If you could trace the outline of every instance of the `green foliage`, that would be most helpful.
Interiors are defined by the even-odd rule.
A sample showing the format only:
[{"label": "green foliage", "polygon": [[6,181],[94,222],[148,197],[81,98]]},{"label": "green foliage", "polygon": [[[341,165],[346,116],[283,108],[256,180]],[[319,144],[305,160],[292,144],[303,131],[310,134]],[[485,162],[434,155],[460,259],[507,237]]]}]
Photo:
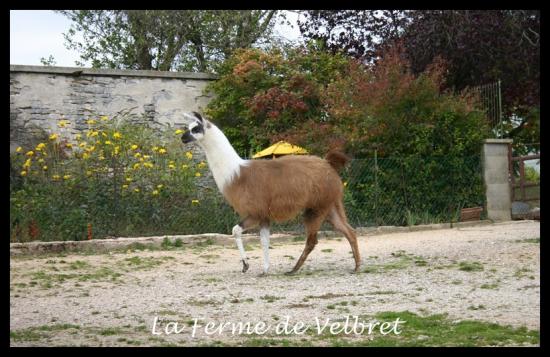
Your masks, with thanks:
[{"label": "green foliage", "polygon": [[270,37],[274,23],[279,14],[277,10],[65,10],[59,11],[73,22],[68,32],[64,34],[67,47],[78,51],[84,61],[90,61],[95,68],[122,68],[145,70],[215,72],[219,63],[230,55],[236,48],[247,48]]},{"label": "green foliage", "polygon": [[[340,54],[328,54],[318,44],[310,43],[309,47],[263,50],[245,50],[237,52],[222,67],[220,79],[208,87],[216,94],[206,111],[222,128],[241,155],[248,156],[274,142],[283,139],[302,146],[314,154],[323,155],[332,147],[340,147],[356,158],[344,176],[348,183],[345,198],[351,220],[359,225],[384,224],[397,225],[456,221],[458,211],[463,207],[484,205],[483,186],[479,157],[483,140],[490,135],[485,114],[477,106],[477,98],[470,92],[455,93],[442,90],[445,79],[446,65],[438,59],[423,73],[416,75],[412,73],[400,47],[390,49],[374,66],[367,66]],[[378,157],[376,163],[373,159],[375,149]]]},{"label": "green foliage", "polygon": [[[185,234],[218,231],[226,232],[234,222],[227,221],[235,216],[215,189],[198,189],[197,181],[208,169],[205,162],[195,162],[191,152],[185,152],[181,144],[179,132],[168,129],[161,133],[143,126],[131,125],[124,117],[112,118],[101,117],[87,121],[90,128],[71,142],[65,136],[66,119],[59,121],[60,133],[52,134],[47,142],[41,143],[31,150],[20,148],[11,158],[12,167],[18,180],[10,185],[11,241],[44,240],[79,240],[109,236],[129,236],[159,234]],[[228,219],[211,220],[207,218],[212,211],[224,214]]]},{"label": "green foliage", "polygon": [[[205,112],[219,124],[238,152],[244,156],[248,156],[276,140],[285,139],[292,141],[300,136],[298,130],[315,125],[316,130],[307,132],[314,136],[320,132],[319,126],[326,116],[321,99],[322,91],[338,73],[345,69],[349,60],[345,56],[331,55],[311,43],[307,48],[273,48],[265,51],[257,49],[245,49],[237,51],[220,68],[220,79],[210,84],[207,90],[214,92],[215,96]],[[316,141],[311,139],[310,144]]]}]

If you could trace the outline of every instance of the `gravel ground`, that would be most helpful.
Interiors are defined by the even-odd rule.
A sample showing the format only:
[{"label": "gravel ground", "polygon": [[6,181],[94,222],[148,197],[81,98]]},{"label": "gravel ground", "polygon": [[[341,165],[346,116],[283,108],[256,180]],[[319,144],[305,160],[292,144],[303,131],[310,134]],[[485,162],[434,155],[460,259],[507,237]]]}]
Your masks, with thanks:
[{"label": "gravel ground", "polygon": [[[317,320],[341,320],[346,316],[370,316],[383,311],[409,311],[422,315],[445,313],[453,320],[479,320],[538,330],[540,309],[540,222],[518,221],[474,227],[377,235],[359,238],[363,264],[360,273],[352,275],[353,261],[349,244],[342,238],[322,238],[298,274],[293,276],[283,275],[292,267],[302,251],[304,242],[274,243],[271,248],[271,274],[261,277],[262,253],[259,242],[247,245],[251,268],[243,275],[236,247],[205,246],[180,249],[88,255],[80,254],[10,258],[10,341],[12,346],[100,345],[104,346],[151,345],[197,345],[216,342],[231,343],[251,337],[240,334],[233,335],[228,327],[222,334],[206,334],[204,327],[207,323],[240,322],[263,322],[272,327],[289,317],[291,324],[299,321],[315,326]],[[181,332],[167,335],[165,329],[175,327],[177,322]],[[157,330],[161,335],[151,334],[155,319]],[[197,328],[193,336],[194,319],[198,319]],[[294,334],[288,338],[308,338]]]}]

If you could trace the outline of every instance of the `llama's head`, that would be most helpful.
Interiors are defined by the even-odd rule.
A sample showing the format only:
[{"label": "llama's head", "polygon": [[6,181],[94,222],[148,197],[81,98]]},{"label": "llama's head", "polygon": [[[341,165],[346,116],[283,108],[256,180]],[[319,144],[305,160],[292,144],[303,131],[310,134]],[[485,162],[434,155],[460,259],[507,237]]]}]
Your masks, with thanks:
[{"label": "llama's head", "polygon": [[192,114],[185,114],[188,120],[187,129],[182,136],[181,140],[185,144],[190,143],[188,142],[196,141],[200,142],[204,137],[206,129],[210,128],[210,122],[202,117],[198,112],[192,112]]}]

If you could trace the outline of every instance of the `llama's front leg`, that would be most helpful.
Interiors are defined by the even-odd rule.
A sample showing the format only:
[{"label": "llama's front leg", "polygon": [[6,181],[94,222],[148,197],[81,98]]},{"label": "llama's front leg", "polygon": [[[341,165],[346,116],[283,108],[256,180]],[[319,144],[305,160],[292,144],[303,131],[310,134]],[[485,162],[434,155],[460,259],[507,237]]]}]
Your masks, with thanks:
[{"label": "llama's front leg", "polygon": [[263,253],[263,275],[267,275],[269,268],[269,248],[270,232],[269,227],[262,227],[260,230],[260,237]]},{"label": "llama's front leg", "polygon": [[243,273],[247,271],[249,267],[248,260],[243,245],[241,235],[242,237],[243,228],[238,224],[233,227],[232,232],[238,247],[241,256],[241,260],[243,265],[242,273],[243,271]]}]

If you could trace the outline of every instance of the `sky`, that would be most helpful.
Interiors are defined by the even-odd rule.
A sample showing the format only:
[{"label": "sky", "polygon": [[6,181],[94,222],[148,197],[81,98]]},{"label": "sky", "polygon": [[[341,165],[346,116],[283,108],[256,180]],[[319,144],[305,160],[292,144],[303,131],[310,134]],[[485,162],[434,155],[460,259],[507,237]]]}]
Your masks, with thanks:
[{"label": "sky", "polygon": [[[42,57],[47,58],[51,55],[54,57],[56,66],[61,66],[72,67],[76,66],[75,61],[79,60],[78,52],[71,50],[67,50],[64,45],[63,33],[68,31],[71,24],[69,19],[62,15],[50,10],[10,10],[10,64],[27,65],[43,65],[40,61]],[[289,40],[297,40],[300,34],[297,25],[291,26],[277,24],[275,28],[275,33]],[[295,12],[287,12],[287,18],[291,23],[295,24],[298,16]]]}]

